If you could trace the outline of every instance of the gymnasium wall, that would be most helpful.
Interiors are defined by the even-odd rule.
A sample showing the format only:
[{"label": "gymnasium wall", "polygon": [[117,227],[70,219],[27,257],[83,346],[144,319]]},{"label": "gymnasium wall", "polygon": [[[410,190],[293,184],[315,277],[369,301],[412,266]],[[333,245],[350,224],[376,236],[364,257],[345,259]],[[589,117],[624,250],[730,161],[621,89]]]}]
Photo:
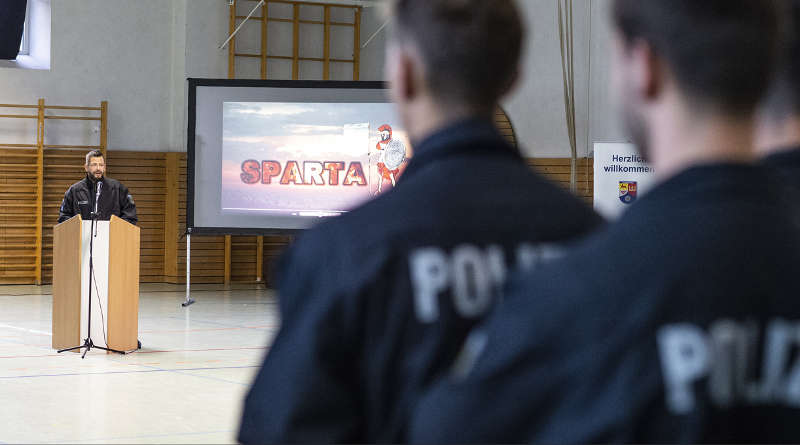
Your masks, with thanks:
[{"label": "gymnasium wall", "polygon": [[[523,153],[532,158],[551,158],[568,157],[570,152],[563,103],[564,99],[557,13],[557,2],[553,0],[517,0],[528,30],[520,77],[516,88],[504,101],[503,106],[514,123]],[[610,0],[574,0],[574,55],[577,149],[579,157],[592,157],[591,142],[627,142],[615,113],[610,88],[610,68],[611,32],[609,20]],[[383,53],[379,50],[385,42],[381,33],[364,51],[363,57],[368,65],[362,66],[362,78],[381,79]],[[361,33],[365,36],[372,34],[370,27],[375,25],[365,22]]]},{"label": "gymnasium wall", "polygon": [[[228,35],[227,2],[223,0],[93,0],[69,1],[51,0],[51,70],[31,70],[0,67],[0,103],[35,103],[36,98],[45,97],[48,103],[79,105],[109,100],[109,147],[118,150],[156,151],[185,151],[186,113],[186,77],[227,77],[227,51],[217,49]],[[529,157],[567,157],[569,153],[563,107],[563,96],[556,2],[549,0],[518,1],[529,29],[524,65],[518,89],[503,103],[515,125],[523,151]],[[579,156],[590,154],[587,141],[624,141],[610,104],[608,84],[610,37],[607,21],[608,0],[575,1],[575,92]],[[362,50],[360,74],[362,80],[382,80],[384,32]],[[378,8],[364,8],[362,15],[362,43],[384,22]],[[309,52],[319,51],[319,40],[309,39],[301,42]],[[286,68],[277,64],[270,78],[287,78]],[[317,67],[301,65],[301,77],[312,78]],[[83,138],[85,133],[74,130],[75,134],[63,133],[62,138]],[[245,10],[255,2],[240,2]]]},{"label": "gymnasium wall", "polygon": [[591,41],[590,64],[591,73],[590,77],[589,102],[590,106],[588,118],[589,134],[590,141],[599,142],[630,142],[615,111],[616,106],[612,97],[612,92],[609,86],[611,82],[611,66],[608,61],[612,48],[612,29],[609,18],[611,4],[609,0],[593,0],[591,11]]},{"label": "gymnasium wall", "polygon": [[[109,103],[108,154],[109,175],[127,183],[136,198],[142,226],[141,281],[183,282],[185,278],[185,241],[180,237],[185,225],[185,199],[186,77],[227,78],[227,51],[217,49],[228,34],[228,6],[225,0],[83,0],[79,2],[52,0],[51,28],[52,42],[50,70],[30,70],[0,67],[0,103],[34,103],[43,96],[48,104],[93,105],[107,99]],[[530,165],[566,187],[569,180],[569,149],[564,114],[556,3],[551,0],[519,0],[529,32],[519,87],[503,104],[515,126],[518,142]],[[590,200],[592,178],[590,141],[624,141],[608,97],[610,33],[606,22],[609,0],[575,1],[575,86],[578,152],[578,194]],[[260,262],[257,237],[231,237],[229,250],[224,237],[193,237],[192,242],[192,274],[194,282],[222,283],[228,251],[231,281],[254,281],[260,274],[258,264],[269,264],[289,240],[285,237],[264,237]],[[69,184],[80,179],[83,150],[45,154],[42,273],[44,282],[50,281],[52,229],[58,202]],[[45,144],[95,144],[100,128],[93,122],[64,124],[54,123],[48,125]],[[360,80],[383,80],[385,32],[361,51]],[[4,245],[21,245],[0,240],[0,283],[29,282],[13,264],[26,261],[17,250],[4,250]],[[0,143],[29,142],[36,130],[32,122],[12,122],[0,119]],[[360,30],[363,43],[384,21],[378,8],[364,8]],[[31,214],[0,218],[4,224],[0,237],[27,229],[7,227],[14,221],[29,221]],[[282,80],[291,77],[290,67],[273,64],[269,77]],[[301,51],[313,53],[321,48],[319,40],[301,39]],[[318,66],[301,65],[300,78],[318,78]],[[257,77],[253,67],[237,66],[237,77]],[[237,14],[246,14],[255,2],[243,2]],[[0,174],[0,188],[16,179]],[[278,33],[271,45],[280,45],[286,33]],[[251,31],[244,28],[242,42]]]},{"label": "gymnasium wall", "polygon": [[[119,150],[143,150],[164,151],[169,148],[170,104],[170,86],[168,82],[172,57],[170,46],[171,34],[172,1],[152,0],[123,1],[119,0],[89,0],[73,1],[51,0],[51,67],[48,71],[16,68],[0,68],[0,103],[30,104],[43,97],[48,103],[63,105],[88,105],[107,100],[113,105],[109,110],[109,146]],[[63,131],[50,131],[52,144],[87,144],[86,140],[99,131],[96,124],[80,127],[64,124]],[[29,129],[20,129],[21,133],[12,131],[19,123],[13,123],[14,127],[0,127],[4,143],[16,142],[12,139],[29,140]]]}]

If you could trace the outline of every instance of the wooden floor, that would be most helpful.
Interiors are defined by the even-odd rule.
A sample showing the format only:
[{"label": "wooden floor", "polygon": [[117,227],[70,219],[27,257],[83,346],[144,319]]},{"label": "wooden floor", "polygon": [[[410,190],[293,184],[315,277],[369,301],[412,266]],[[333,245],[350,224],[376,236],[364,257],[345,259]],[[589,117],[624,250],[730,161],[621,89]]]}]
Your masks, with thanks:
[{"label": "wooden floor", "polygon": [[193,285],[192,296],[197,302],[186,308],[179,306],[185,297],[185,286],[143,284],[141,288],[139,316],[139,335],[143,348],[138,352],[123,356],[92,349],[83,360],[75,353],[57,354],[51,347],[51,295],[49,286],[0,286],[0,443],[234,443],[244,395],[278,326],[276,301],[271,291],[254,285],[231,286]]}]

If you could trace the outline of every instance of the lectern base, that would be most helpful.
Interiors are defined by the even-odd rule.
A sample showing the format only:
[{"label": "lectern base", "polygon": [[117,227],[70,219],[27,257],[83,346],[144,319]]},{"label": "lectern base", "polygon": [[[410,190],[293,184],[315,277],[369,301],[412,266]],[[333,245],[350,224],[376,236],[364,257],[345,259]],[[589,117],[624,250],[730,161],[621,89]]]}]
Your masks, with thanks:
[{"label": "lectern base", "polygon": [[121,351],[109,348],[94,345],[91,339],[86,338],[83,345],[73,347],[60,350],[57,351],[58,353],[81,349],[82,348],[86,348],[81,358],[83,359],[88,351],[93,348],[107,351],[124,355],[134,352],[137,350],[141,349],[142,345],[140,340],[137,340],[137,348],[133,350],[129,351]]},{"label": "lectern base", "polygon": [[123,355],[127,353],[126,352],[104,347],[94,345],[91,338],[86,338],[83,345],[73,347],[60,350],[57,351],[58,353],[75,350],[78,350],[82,348],[86,348],[81,358],[85,358],[86,353],[92,348],[104,350],[110,352],[118,353]]}]

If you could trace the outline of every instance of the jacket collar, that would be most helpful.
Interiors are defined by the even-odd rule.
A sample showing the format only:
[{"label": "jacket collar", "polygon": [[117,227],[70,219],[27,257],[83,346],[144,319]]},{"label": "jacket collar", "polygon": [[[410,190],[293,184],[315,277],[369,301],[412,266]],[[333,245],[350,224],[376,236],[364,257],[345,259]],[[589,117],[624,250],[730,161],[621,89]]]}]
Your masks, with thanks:
[{"label": "jacket collar", "polygon": [[782,150],[768,156],[763,159],[763,162],[770,165],[774,165],[778,166],[787,164],[796,165],[800,164],[800,145],[787,150]]},{"label": "jacket collar", "polygon": [[95,184],[100,181],[105,181],[107,177],[103,176],[100,180],[96,181],[87,173],[85,173],[84,182],[86,182],[90,187],[94,187]]},{"label": "jacket collar", "polygon": [[480,118],[470,118],[449,125],[437,131],[413,146],[414,153],[400,181],[415,174],[420,170],[430,164],[451,156],[478,154],[485,156],[511,157],[521,160],[521,155],[517,150],[505,141],[491,121]]}]

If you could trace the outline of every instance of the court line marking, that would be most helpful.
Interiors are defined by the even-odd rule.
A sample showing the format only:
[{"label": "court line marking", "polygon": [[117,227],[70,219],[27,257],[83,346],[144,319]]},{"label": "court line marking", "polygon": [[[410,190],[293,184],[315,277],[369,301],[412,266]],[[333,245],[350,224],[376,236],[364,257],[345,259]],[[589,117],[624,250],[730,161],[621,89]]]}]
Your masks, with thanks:
[{"label": "court line marking", "polygon": [[[262,328],[247,326],[243,326],[235,324],[229,324],[208,320],[194,318],[190,321],[193,323],[197,322],[198,323],[202,323],[220,326],[223,326],[227,328],[248,329],[258,330],[259,329],[264,329]],[[166,318],[169,318],[179,320],[184,320],[184,317],[174,316],[170,316]]]},{"label": "court line marking", "polygon": [[[247,291],[254,291],[275,292],[274,290],[263,287],[246,287],[238,288],[239,287],[231,289],[193,289],[189,292],[194,293],[223,292],[238,291],[240,290]],[[0,298],[5,297],[25,297],[29,296],[46,297],[52,297],[52,292],[44,292],[42,293],[0,293]],[[141,293],[145,294],[160,293],[180,293],[185,294],[185,286],[178,290],[141,290]]]},{"label": "court line marking", "polygon": [[[180,352],[200,352],[223,351],[252,350],[267,349],[266,345],[261,347],[249,347],[227,348],[215,348],[193,349],[158,350],[140,350],[135,352],[135,354],[161,353]],[[64,356],[54,352],[50,354],[36,355],[3,356],[0,356],[0,359],[31,358],[55,357]]]},{"label": "court line marking", "polygon": [[267,345],[259,347],[253,346],[255,347],[224,348],[216,348],[194,349],[188,349],[166,350],[141,350],[136,352],[135,354],[154,353],[182,352],[200,352],[223,351],[248,350],[268,349]]},{"label": "court line marking", "polygon": [[251,326],[233,327],[211,328],[185,329],[175,329],[171,330],[167,329],[159,330],[140,330],[139,333],[174,333],[197,332],[220,331],[225,330],[264,329],[278,328],[280,326],[276,324],[274,325],[261,325]]},{"label": "court line marking", "polygon": [[[275,292],[262,289],[252,288],[247,288],[245,289],[209,290],[192,290],[190,294],[200,293],[221,292],[244,291],[252,291]],[[0,294],[0,298],[9,297],[44,297],[52,300],[52,293],[44,293],[42,294]],[[160,294],[166,293],[173,294],[185,294],[185,289],[178,291],[142,291],[140,294],[140,298],[142,298],[141,294]],[[264,295],[268,298],[272,298],[272,295]],[[145,295],[144,298],[149,297]]]},{"label": "court line marking", "polygon": [[52,333],[50,332],[43,331],[18,327],[2,323],[0,323],[0,328],[4,328],[21,331],[35,334],[42,335],[52,336]]},{"label": "court line marking", "polygon": [[7,359],[28,358],[32,358],[53,357],[58,357],[57,353],[53,352],[55,353],[43,355],[30,355],[8,356],[0,356],[0,359]]},{"label": "court line marking", "polygon": [[[182,436],[192,436],[225,433],[231,433],[235,430],[221,430],[217,431],[196,432],[174,433],[152,434],[133,436],[105,437],[101,438],[85,438],[74,440],[43,441],[39,443],[85,443],[88,441],[94,442],[98,441],[102,441],[106,442],[114,440],[119,440],[140,439],[161,437]],[[4,442],[0,442],[0,444],[5,444]]]},{"label": "court line marking", "polygon": [[24,346],[25,347],[34,349],[53,350],[49,345],[45,345],[26,343],[24,339],[18,340],[14,340],[5,336],[4,338],[0,338],[0,343],[8,345]]},{"label": "court line marking", "polygon": [[[95,375],[129,374],[142,373],[169,372],[183,373],[182,371],[196,371],[211,370],[234,369],[256,368],[261,366],[259,365],[216,367],[186,368],[173,370],[132,363],[129,365],[145,367],[150,369],[127,371],[109,371],[95,372],[73,373],[47,374],[40,374],[13,376],[0,376],[0,379],[6,380],[28,378],[53,377],[78,376]],[[186,374],[196,377],[206,377],[192,374]],[[239,382],[226,381],[226,382],[240,384]],[[225,380],[213,378],[216,380],[225,381]]]},{"label": "court line marking", "polygon": [[245,383],[223,379],[216,377],[194,374],[182,371],[203,370],[232,369],[260,368],[260,365],[238,366],[221,367],[215,368],[210,367],[206,368],[181,368],[169,369],[143,364],[133,364],[132,362],[131,366],[137,366],[154,369],[154,371],[164,371],[182,375],[186,375],[199,378],[242,386],[249,387],[250,383]]},{"label": "court line marking", "polygon": [[[222,289],[192,289],[190,293],[227,292],[236,291],[254,291],[273,292],[275,291],[264,288],[253,287],[251,288]],[[185,288],[178,290],[142,290],[141,293],[149,294],[158,293],[178,293],[185,294]]]}]

